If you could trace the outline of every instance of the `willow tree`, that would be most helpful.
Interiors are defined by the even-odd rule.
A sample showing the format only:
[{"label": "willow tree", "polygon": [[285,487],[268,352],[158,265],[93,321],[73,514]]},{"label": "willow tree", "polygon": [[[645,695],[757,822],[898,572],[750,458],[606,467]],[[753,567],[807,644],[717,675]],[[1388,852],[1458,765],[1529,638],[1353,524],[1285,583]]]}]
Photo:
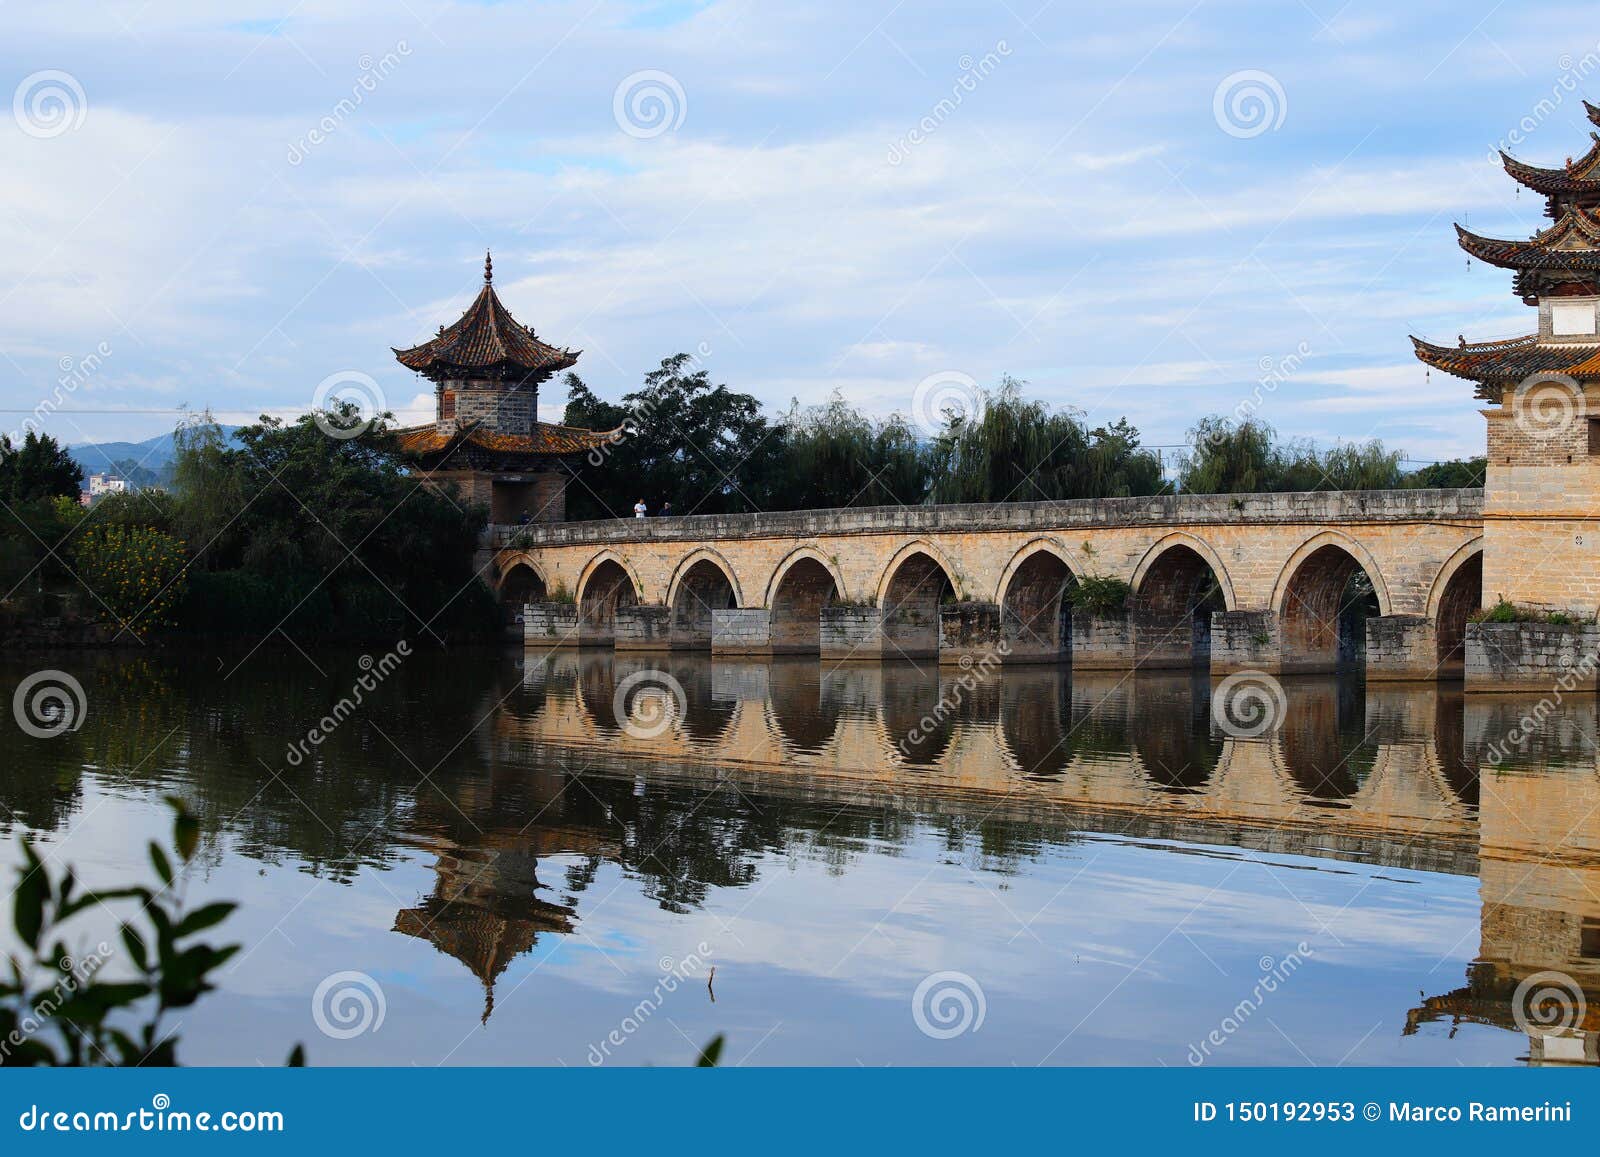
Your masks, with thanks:
[{"label": "willow tree", "polygon": [[1215,416],[1203,419],[1190,431],[1191,455],[1179,475],[1183,490],[1196,493],[1291,492],[1333,490],[1365,490],[1397,488],[1403,484],[1402,452],[1387,450],[1381,441],[1343,443],[1323,451],[1307,441],[1279,442],[1271,425],[1252,419],[1237,421]]},{"label": "willow tree", "polygon": [[931,498],[936,502],[996,502],[1132,496],[1159,492],[1162,487],[1160,462],[1154,454],[1140,448],[1138,432],[1124,420],[1090,431],[1075,413],[1053,410],[1042,401],[1023,399],[1020,381],[1006,376],[995,391],[984,393],[979,413],[971,417],[952,413],[930,447],[932,478]]},{"label": "willow tree", "polygon": [[1205,418],[1189,431],[1191,451],[1179,474],[1179,484],[1184,491],[1199,493],[1250,493],[1275,489],[1277,463],[1274,452],[1274,431],[1266,423],[1250,420],[1235,422],[1214,416]]},{"label": "willow tree", "polygon": [[848,403],[836,392],[826,404],[790,414],[785,423],[782,484],[773,489],[782,506],[793,509],[872,505],[914,505],[926,500],[929,476],[927,452],[904,417],[898,414],[882,420],[872,419]]}]

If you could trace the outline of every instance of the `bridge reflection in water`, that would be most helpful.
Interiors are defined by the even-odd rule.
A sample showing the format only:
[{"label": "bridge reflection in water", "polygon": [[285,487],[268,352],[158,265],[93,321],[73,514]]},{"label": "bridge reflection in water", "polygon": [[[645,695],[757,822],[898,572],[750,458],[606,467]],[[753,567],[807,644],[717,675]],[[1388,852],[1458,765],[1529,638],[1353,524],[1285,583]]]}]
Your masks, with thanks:
[{"label": "bridge reflection in water", "polygon": [[[1600,1064],[1600,790],[1595,699],[1568,699],[1520,746],[1509,741],[1533,701],[1465,696],[1450,687],[1285,679],[1281,719],[1259,736],[1230,736],[1211,715],[1212,681],[1201,675],[1092,676],[1043,666],[976,672],[907,664],[829,666],[808,658],[738,661],[563,651],[524,664],[520,684],[498,689],[477,736],[485,775],[453,783],[449,796],[419,796],[412,838],[437,856],[435,891],[396,919],[396,930],[427,939],[468,966],[485,985],[488,1019],[496,978],[544,932],[569,933],[583,919],[575,893],[563,905],[537,900],[539,860],[561,854],[569,885],[607,860],[637,865],[669,846],[678,863],[657,864],[664,906],[686,909],[713,886],[750,882],[754,861],[702,860],[681,840],[656,839],[686,818],[635,812],[620,826],[581,821],[579,773],[683,781],[749,825],[795,823],[794,813],[762,821],[759,802],[777,797],[815,805],[819,828],[867,815],[917,814],[976,824],[1007,823],[1036,845],[1102,838],[1165,842],[1479,877],[1482,908],[1478,957],[1459,987],[1438,976],[1419,976],[1420,1002],[1404,1016],[1407,1035],[1437,1022],[1487,1024],[1527,1034],[1531,1062]],[[1559,978],[1566,1006],[1550,1005],[1552,974]]]}]

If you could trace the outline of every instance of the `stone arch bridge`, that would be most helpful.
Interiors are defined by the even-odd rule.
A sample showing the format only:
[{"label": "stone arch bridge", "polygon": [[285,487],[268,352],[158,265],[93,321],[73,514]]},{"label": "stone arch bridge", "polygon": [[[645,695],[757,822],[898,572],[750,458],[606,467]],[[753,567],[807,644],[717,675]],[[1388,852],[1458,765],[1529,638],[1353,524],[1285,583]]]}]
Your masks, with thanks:
[{"label": "stone arch bridge", "polygon": [[936,659],[942,662],[1067,662],[1089,669],[1208,666],[1214,671],[1318,672],[1364,653],[1369,676],[1411,679],[1460,674],[1467,615],[1482,604],[1483,493],[1479,489],[1155,497],[1009,504],[861,508],[745,515],[672,517],[494,528],[489,572],[513,625],[531,646],[594,645],[630,649],[703,649],[728,654],[815,653],[834,660]]}]

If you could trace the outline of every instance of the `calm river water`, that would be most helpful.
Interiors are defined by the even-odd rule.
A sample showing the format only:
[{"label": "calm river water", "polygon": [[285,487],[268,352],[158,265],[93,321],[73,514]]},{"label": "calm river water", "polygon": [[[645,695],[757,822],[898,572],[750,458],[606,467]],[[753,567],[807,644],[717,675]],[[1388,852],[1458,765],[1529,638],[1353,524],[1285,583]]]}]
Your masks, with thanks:
[{"label": "calm river water", "polygon": [[[85,690],[81,728],[52,738],[29,738],[7,717],[0,773],[0,855],[11,866],[26,835],[92,885],[149,877],[142,848],[170,827],[162,797],[179,794],[204,821],[188,902],[228,897],[243,903],[219,937],[243,944],[217,991],[181,1018],[186,1064],[277,1064],[301,1041],[312,1064],[686,1064],[714,1034],[727,1034],[724,1063],[871,1065],[1507,1064],[1593,1058],[1600,1019],[1600,825],[1595,700],[1571,698],[1508,739],[1535,701],[1331,679],[1285,680],[1274,724],[1258,736],[1231,736],[1212,715],[1213,681],[1203,676],[1077,676],[1053,667],[992,671],[564,652],[547,659],[510,651],[412,653],[352,701],[366,662],[358,654],[63,654],[0,667],[5,704],[23,678],[47,665],[71,674]],[[1566,984],[1555,1036],[1526,1016],[1530,985]]]}]

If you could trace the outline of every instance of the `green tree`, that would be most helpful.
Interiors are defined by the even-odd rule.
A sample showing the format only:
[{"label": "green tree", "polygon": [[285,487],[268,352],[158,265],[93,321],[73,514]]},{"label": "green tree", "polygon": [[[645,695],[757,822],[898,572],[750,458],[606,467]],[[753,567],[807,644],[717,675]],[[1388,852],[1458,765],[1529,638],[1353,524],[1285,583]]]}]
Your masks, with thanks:
[{"label": "green tree", "polygon": [[1482,456],[1468,459],[1457,459],[1430,464],[1405,476],[1403,485],[1416,488],[1478,488],[1485,485],[1486,458]]},{"label": "green tree", "polygon": [[930,448],[933,502],[999,502],[1130,496],[1160,492],[1162,485],[1159,459],[1139,446],[1139,434],[1124,420],[1090,432],[1075,414],[1053,411],[1041,401],[1024,400],[1020,381],[1007,376],[996,391],[984,395],[981,412],[972,420],[952,413]]},{"label": "green tree", "polygon": [[354,437],[329,437],[309,414],[291,425],[270,417],[235,431],[238,447],[229,447],[220,430],[203,418],[180,429],[175,474],[177,527],[196,553],[191,595],[180,619],[194,629],[254,633],[279,627],[320,636],[368,637],[409,633],[442,639],[447,630],[478,631],[493,627],[492,596],[475,575],[472,559],[487,512],[430,489],[410,474],[381,421]]},{"label": "green tree", "polygon": [[1274,433],[1265,423],[1249,420],[1235,423],[1220,417],[1206,417],[1190,430],[1191,454],[1180,470],[1179,483],[1182,490],[1197,493],[1245,493],[1269,490],[1276,479],[1276,461],[1273,443]]},{"label": "green tree", "polygon": [[0,499],[11,505],[61,496],[77,497],[83,478],[83,470],[53,437],[28,431],[20,447],[14,445],[8,436],[0,435]]},{"label": "green tree", "polygon": [[1215,416],[1203,419],[1190,431],[1191,453],[1180,472],[1180,488],[1192,493],[1232,493],[1391,489],[1403,485],[1402,452],[1387,450],[1378,439],[1362,443],[1342,443],[1322,452],[1308,441],[1279,442],[1272,426],[1255,419],[1235,421]]},{"label": "green tree", "polygon": [[600,401],[576,375],[568,374],[569,402],[564,421],[591,429],[623,429],[616,441],[581,464],[568,491],[569,517],[628,517],[636,501],[643,500],[653,513],[670,501],[674,514],[747,512],[773,508],[773,486],[782,451],[781,428],[768,423],[756,398],[714,383],[690,355],[681,353],[664,359],[645,379],[642,388],[624,396],[620,407]]},{"label": "green tree", "polygon": [[782,483],[777,489],[782,508],[801,509],[872,505],[913,505],[925,502],[929,483],[929,455],[906,420],[898,414],[880,422],[872,420],[835,393],[826,404],[791,416],[784,424]]}]

